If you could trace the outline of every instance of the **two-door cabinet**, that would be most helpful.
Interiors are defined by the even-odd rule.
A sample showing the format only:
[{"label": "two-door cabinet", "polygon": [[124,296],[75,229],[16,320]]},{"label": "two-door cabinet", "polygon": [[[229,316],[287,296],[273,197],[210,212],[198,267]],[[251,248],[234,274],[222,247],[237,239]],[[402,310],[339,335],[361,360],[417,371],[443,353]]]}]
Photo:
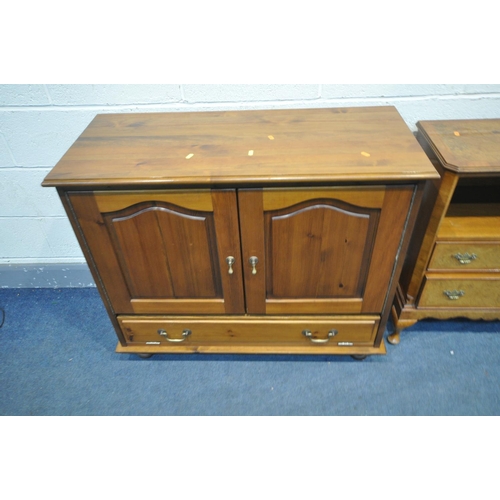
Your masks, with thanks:
[{"label": "two-door cabinet", "polygon": [[143,354],[182,352],[346,354],[360,356],[384,353],[383,334],[425,183],[439,176],[396,110],[392,107],[97,115],[42,183],[57,188],[120,341],[116,351]]}]

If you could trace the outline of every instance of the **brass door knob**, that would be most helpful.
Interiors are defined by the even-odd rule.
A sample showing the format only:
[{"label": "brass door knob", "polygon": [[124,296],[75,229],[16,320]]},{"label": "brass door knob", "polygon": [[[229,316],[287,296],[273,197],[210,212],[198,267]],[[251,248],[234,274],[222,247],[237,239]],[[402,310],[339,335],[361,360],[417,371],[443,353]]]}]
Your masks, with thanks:
[{"label": "brass door knob", "polygon": [[257,257],[255,256],[251,256],[249,259],[249,263],[251,264],[252,268],[252,273],[253,275],[257,274],[257,271],[256,266],[259,261]]},{"label": "brass door knob", "polygon": [[230,274],[230,275],[234,273],[233,266],[235,262],[235,258],[232,256],[228,256],[226,259],[226,261],[228,265],[228,274]]}]

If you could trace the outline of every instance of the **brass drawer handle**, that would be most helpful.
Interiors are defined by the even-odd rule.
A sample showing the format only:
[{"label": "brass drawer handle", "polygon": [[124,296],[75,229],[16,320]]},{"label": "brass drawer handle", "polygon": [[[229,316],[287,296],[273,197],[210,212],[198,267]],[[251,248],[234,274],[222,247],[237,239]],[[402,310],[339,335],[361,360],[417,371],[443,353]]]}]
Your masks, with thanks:
[{"label": "brass drawer handle", "polygon": [[159,329],[157,332],[160,336],[164,337],[167,341],[172,342],[184,342],[188,336],[192,334],[191,330],[187,329],[183,330],[182,334],[182,338],[175,339],[173,338],[169,338],[168,335],[167,331],[163,329]]},{"label": "brass drawer handle", "polygon": [[465,291],[461,290],[456,290],[450,291],[446,290],[442,292],[451,300],[457,300],[464,295],[465,295]]},{"label": "brass drawer handle", "polygon": [[257,271],[256,266],[259,261],[257,257],[255,256],[251,256],[249,259],[249,263],[251,264],[252,268],[252,273],[253,275],[257,274]]},{"label": "brass drawer handle", "polygon": [[231,275],[232,275],[234,271],[232,266],[233,266],[235,262],[235,258],[232,256],[228,256],[226,259],[226,261],[228,265],[228,274]]},{"label": "brass drawer handle", "polygon": [[468,251],[463,254],[459,253],[453,255],[453,256],[460,264],[465,265],[470,264],[472,261],[477,259],[477,255],[473,253],[469,255]]},{"label": "brass drawer handle", "polygon": [[330,339],[338,334],[337,330],[331,329],[328,333],[328,335],[326,339],[318,339],[312,338],[312,332],[309,330],[304,330],[303,329],[302,334],[312,342],[315,343],[323,344],[328,343]]}]

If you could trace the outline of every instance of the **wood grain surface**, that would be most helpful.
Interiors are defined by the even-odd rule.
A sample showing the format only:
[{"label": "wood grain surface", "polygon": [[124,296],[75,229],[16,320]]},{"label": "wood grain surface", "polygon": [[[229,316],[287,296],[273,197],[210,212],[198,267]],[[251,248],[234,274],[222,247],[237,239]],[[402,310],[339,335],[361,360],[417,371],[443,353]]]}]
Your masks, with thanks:
[{"label": "wood grain surface", "polygon": [[[486,274],[468,275],[465,277],[454,274],[446,275],[440,275],[433,273],[427,273],[421,297],[418,302],[418,306],[423,308],[440,307],[458,309],[462,309],[466,316],[467,308],[492,308],[500,311],[500,276],[498,273],[494,274]],[[445,292],[451,293],[457,291],[462,294],[456,299],[450,299]]]},{"label": "wood grain surface", "polygon": [[[384,354],[383,334],[426,181],[440,177],[394,106],[376,107],[97,115],[42,183],[59,189],[83,248],[94,269],[120,342],[119,352],[200,352]],[[172,330],[171,342],[157,332],[161,328]],[[182,329],[193,330],[184,341]],[[251,264],[254,257],[259,258],[254,270]]]},{"label": "wood grain surface", "polygon": [[417,125],[420,131],[427,136],[430,144],[445,168],[461,173],[500,172],[500,157],[498,153],[500,138],[500,119],[471,119],[467,120],[446,120],[420,121]]},{"label": "wood grain surface", "polygon": [[[100,272],[100,278],[107,290],[111,302],[116,313],[205,313],[209,314],[232,313],[245,313],[244,306],[236,194],[234,190],[198,192],[198,206],[204,208],[212,207],[211,211],[202,211],[184,207],[183,194],[188,206],[193,206],[194,195],[188,192],[180,193],[176,197],[159,190],[145,194],[138,191],[134,193],[112,193],[74,192],[69,195],[72,210],[78,222],[88,247]],[[234,253],[237,260],[234,266],[235,273],[229,277],[226,257]],[[102,213],[102,208],[120,210]],[[178,205],[166,202],[175,201]]]},{"label": "wood grain surface", "polygon": [[97,115],[45,179],[43,186],[106,186],[189,184],[252,183],[309,182],[423,179],[438,176],[411,132],[395,108],[390,106],[376,107],[203,112],[176,113],[109,114]]},{"label": "wood grain surface", "polygon": [[[205,318],[197,316],[173,317],[144,316],[139,318],[131,316],[119,316],[118,320],[121,326],[128,345],[158,342],[162,345],[171,346],[181,349],[188,347],[225,345],[230,346],[249,346],[253,345],[270,346],[299,346],[321,350],[347,342],[354,344],[372,346],[379,319],[375,316],[343,316],[323,317],[305,316],[295,319],[284,317],[223,317]],[[182,338],[182,332],[188,328],[192,333],[182,342],[175,342]],[[173,342],[158,334],[158,330],[165,330]],[[308,329],[311,333],[310,339],[301,332]],[[332,329],[336,332],[332,338],[327,335]],[[311,338],[321,342],[312,342]]]},{"label": "wood grain surface", "polygon": [[418,140],[441,176],[441,181],[428,184],[427,196],[419,215],[421,225],[412,241],[416,245],[408,255],[393,307],[393,316],[396,332],[388,338],[391,343],[399,343],[399,332],[422,318],[448,319],[457,317],[491,320],[500,318],[500,120],[452,120],[422,121],[418,123]]},{"label": "wood grain surface", "polygon": [[438,241],[436,243],[432,257],[428,267],[428,271],[445,271],[454,270],[462,273],[476,270],[500,272],[500,239],[495,242],[487,242],[469,241],[463,240],[454,242]]}]

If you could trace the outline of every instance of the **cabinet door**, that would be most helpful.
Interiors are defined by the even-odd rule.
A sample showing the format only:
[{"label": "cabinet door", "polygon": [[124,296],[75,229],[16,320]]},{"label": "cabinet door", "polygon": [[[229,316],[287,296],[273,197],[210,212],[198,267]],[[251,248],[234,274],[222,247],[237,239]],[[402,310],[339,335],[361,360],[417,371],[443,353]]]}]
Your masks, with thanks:
[{"label": "cabinet door", "polygon": [[[244,305],[236,194],[234,190],[192,191],[137,191],[70,193],[69,198],[98,274],[116,313],[161,313],[196,314],[243,313]],[[234,257],[234,262],[230,267],[226,261],[227,257]]]},{"label": "cabinet door", "polygon": [[238,191],[247,312],[254,314],[288,314],[379,313],[383,310],[401,242],[414,190],[412,186],[356,187],[313,189],[250,189]]}]

